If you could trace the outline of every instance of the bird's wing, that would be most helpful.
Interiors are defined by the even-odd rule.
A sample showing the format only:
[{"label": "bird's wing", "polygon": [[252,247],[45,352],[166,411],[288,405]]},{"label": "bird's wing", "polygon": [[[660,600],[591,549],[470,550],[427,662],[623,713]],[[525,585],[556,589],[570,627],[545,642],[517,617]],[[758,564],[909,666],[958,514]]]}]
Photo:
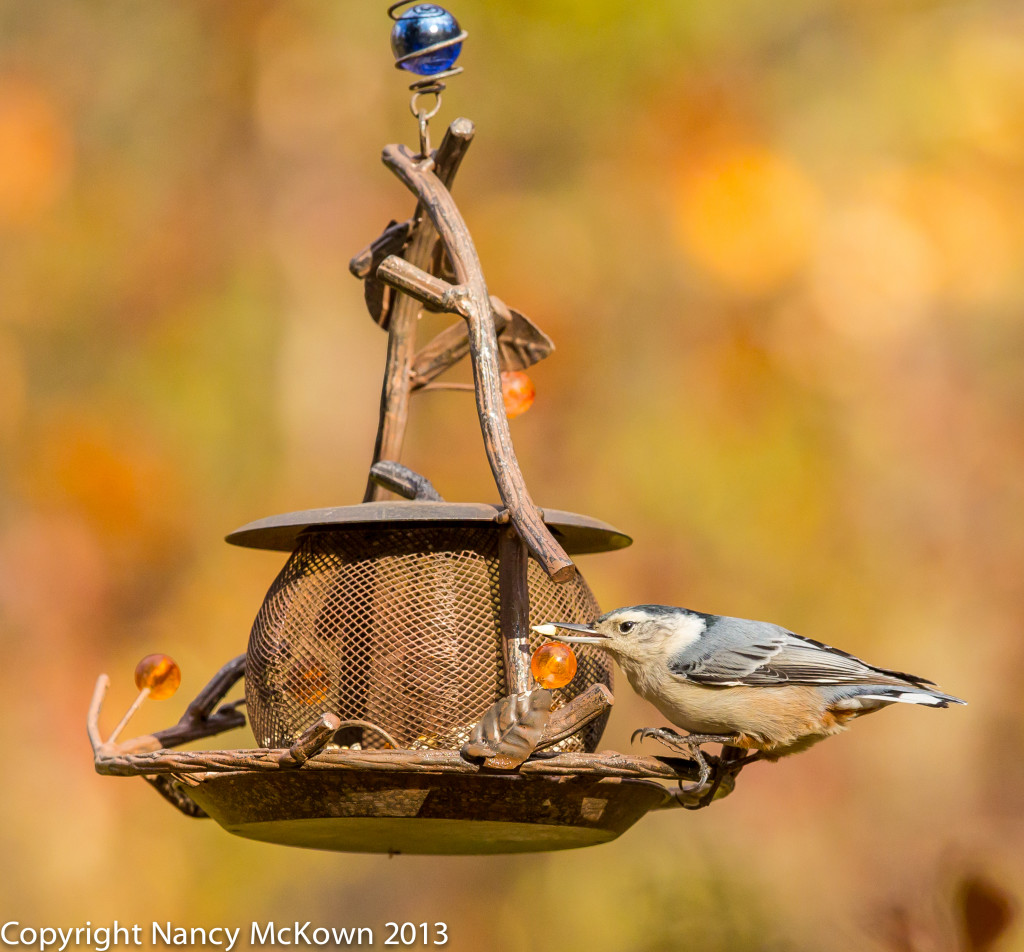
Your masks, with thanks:
[{"label": "bird's wing", "polygon": [[721,618],[704,634],[700,641],[670,661],[670,669],[676,674],[696,683],[723,686],[764,686],[782,684],[813,684],[824,685],[908,682],[918,686],[932,684],[918,677],[871,666],[843,651],[797,635],[778,626],[741,619]]}]

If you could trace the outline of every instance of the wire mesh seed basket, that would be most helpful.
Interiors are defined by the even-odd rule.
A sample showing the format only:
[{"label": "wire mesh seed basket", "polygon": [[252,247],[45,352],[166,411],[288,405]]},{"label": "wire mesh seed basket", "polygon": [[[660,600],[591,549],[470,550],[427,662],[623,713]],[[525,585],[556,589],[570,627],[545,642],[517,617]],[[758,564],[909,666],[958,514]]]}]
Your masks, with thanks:
[{"label": "wire mesh seed basket", "polygon": [[[460,749],[484,713],[504,695],[505,678],[499,631],[500,603],[497,526],[403,524],[394,520],[387,524],[305,532],[268,593],[250,634],[245,672],[247,710],[257,742],[264,747],[289,747],[326,711],[346,721],[365,721],[380,729],[353,724],[336,732],[333,744],[364,749],[412,748]],[[532,563],[528,573],[531,621],[537,624],[554,617],[586,623],[600,615],[597,603],[582,574],[559,586]],[[572,683],[554,693],[555,709],[598,682],[611,688],[612,674],[607,655],[589,647],[578,652],[579,669]],[[601,716],[555,749],[595,751],[607,717]]]}]

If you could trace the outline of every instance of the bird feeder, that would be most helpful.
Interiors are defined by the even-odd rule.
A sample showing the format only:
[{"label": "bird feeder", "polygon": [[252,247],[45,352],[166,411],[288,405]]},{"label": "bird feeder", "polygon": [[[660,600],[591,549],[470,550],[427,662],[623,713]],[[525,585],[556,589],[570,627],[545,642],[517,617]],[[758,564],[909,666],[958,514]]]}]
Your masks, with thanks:
[{"label": "bird feeder", "polygon": [[[392,224],[349,265],[363,284],[368,313],[389,337],[378,432],[363,502],[275,516],[245,525],[226,538],[233,545],[289,553],[255,618],[246,651],[222,667],[171,728],[127,741],[116,740],[132,711],[105,742],[98,726],[108,677],[100,676],[89,713],[89,733],[98,773],[142,778],[190,817],[211,817],[231,833],[266,842],[343,851],[434,854],[521,852],[593,845],[616,838],[649,810],[690,805],[673,784],[698,776],[691,760],[597,751],[613,698],[610,660],[596,648],[580,647],[573,679],[534,680],[530,658],[544,641],[530,627],[551,619],[591,623],[601,611],[572,556],[618,550],[632,541],[616,529],[589,516],[537,507],[527,489],[512,445],[502,383],[551,354],[553,343],[530,319],[489,293],[474,244],[449,189],[475,133],[471,121],[456,119],[436,149],[430,148],[426,113],[420,111],[420,151],[393,144],[384,148],[383,163],[413,195],[412,217]],[[472,392],[500,503],[445,502],[430,482],[399,463],[411,398],[442,385],[436,378],[466,357],[473,367]],[[257,746],[247,749],[182,751],[178,746],[243,726],[248,719]],[[176,669],[170,660],[149,658],[136,675],[141,697],[165,695]],[[423,346],[415,338],[422,310],[452,314],[455,322]],[[435,78],[412,86],[417,96],[444,88]],[[245,699],[223,703],[229,691],[244,679]]]}]

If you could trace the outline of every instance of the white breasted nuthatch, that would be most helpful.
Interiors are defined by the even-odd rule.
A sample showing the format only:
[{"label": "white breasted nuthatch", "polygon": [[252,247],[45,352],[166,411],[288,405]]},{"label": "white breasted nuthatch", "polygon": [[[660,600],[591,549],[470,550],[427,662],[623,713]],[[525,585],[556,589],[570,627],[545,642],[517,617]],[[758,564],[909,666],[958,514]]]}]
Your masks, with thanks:
[{"label": "white breasted nuthatch", "polygon": [[707,783],[710,770],[698,746],[706,742],[759,751],[754,757],[772,760],[801,750],[845,728],[851,719],[898,702],[941,707],[966,702],[935,690],[931,682],[916,676],[872,666],[847,653],[769,623],[703,613],[661,605],[639,605],[609,611],[589,626],[556,622],[534,627],[535,631],[570,643],[596,645],[613,655],[636,692],[654,705],[671,723],[689,732],[685,737],[667,729],[646,728],[633,735],[657,737],[670,746],[687,749],[701,768],[700,787]]}]

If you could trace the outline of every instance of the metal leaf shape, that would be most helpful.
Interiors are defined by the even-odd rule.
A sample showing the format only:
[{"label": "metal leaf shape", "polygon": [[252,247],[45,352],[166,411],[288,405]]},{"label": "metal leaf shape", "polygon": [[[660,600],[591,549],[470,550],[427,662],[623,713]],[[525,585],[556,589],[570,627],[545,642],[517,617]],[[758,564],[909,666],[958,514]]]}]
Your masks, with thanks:
[{"label": "metal leaf shape", "polygon": [[364,280],[364,298],[371,316],[378,325],[387,331],[390,321],[390,310],[396,293],[376,277],[377,266],[389,255],[402,255],[412,231],[412,219],[400,223],[392,221],[379,238],[350,261],[350,270],[355,276]]},{"label": "metal leaf shape", "polygon": [[[496,320],[499,363],[501,370],[522,370],[547,357],[554,349],[554,343],[528,317],[504,304],[500,299],[492,295],[490,299]],[[415,357],[411,369],[412,390],[416,390],[428,383],[457,363],[469,353],[468,329],[462,320],[440,331]]]},{"label": "metal leaf shape", "polygon": [[499,363],[503,371],[521,371],[541,361],[551,354],[555,348],[553,341],[528,318],[513,308],[509,308],[510,319],[498,337]]},{"label": "metal leaf shape", "polygon": [[502,698],[487,711],[475,727],[469,741],[462,748],[462,756],[486,758],[485,766],[502,769],[511,769],[525,761],[538,746],[551,716],[552,695],[550,690],[537,689],[533,691]]}]

